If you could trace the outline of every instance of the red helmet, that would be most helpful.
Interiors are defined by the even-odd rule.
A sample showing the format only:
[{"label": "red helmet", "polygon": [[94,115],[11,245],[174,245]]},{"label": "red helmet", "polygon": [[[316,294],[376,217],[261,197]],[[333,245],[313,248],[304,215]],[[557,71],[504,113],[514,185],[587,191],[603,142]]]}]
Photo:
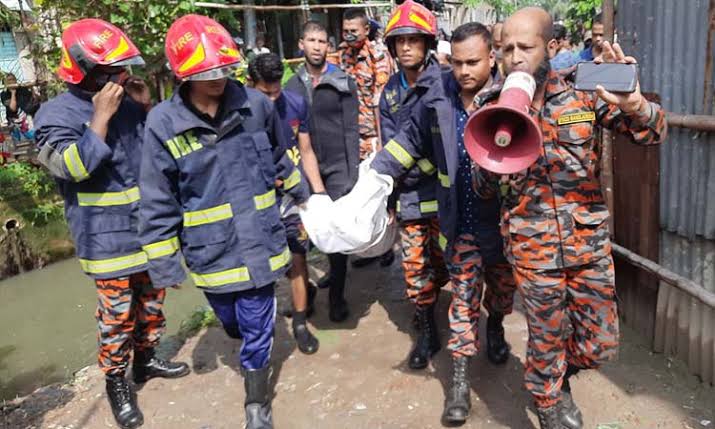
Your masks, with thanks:
[{"label": "red helmet", "polygon": [[79,84],[93,68],[99,65],[124,66],[131,65],[145,65],[140,52],[124,32],[112,24],[99,19],[82,19],[69,25],[62,34],[62,54],[58,74],[61,79],[72,84]]},{"label": "red helmet", "polygon": [[424,35],[428,41],[428,49],[435,48],[437,35],[437,20],[433,13],[428,9],[422,5],[411,0],[407,0],[395,10],[388,22],[385,32],[385,39],[391,54],[396,57],[394,45],[396,36],[412,34]]},{"label": "red helmet", "polygon": [[222,26],[212,19],[205,16],[190,14],[177,19],[171,26],[168,31],[165,44],[165,52],[172,70],[179,79],[186,80],[213,80],[228,76],[232,73],[235,67],[242,59],[239,51],[229,32]]}]

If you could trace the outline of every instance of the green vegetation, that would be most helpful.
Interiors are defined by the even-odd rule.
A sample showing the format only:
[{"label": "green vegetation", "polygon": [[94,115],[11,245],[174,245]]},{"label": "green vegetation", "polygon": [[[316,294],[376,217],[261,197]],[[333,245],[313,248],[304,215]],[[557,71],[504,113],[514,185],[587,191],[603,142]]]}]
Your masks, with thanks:
[{"label": "green vegetation", "polygon": [[63,203],[60,197],[56,192],[56,186],[52,178],[43,170],[28,163],[22,162],[17,162],[0,167],[0,219],[3,223],[6,219],[13,218],[19,220],[23,229],[23,236],[27,242],[33,255],[43,262],[48,262],[69,256],[73,253],[73,248],[70,238],[68,229],[63,217]]},{"label": "green vegetation", "polygon": [[212,327],[221,326],[213,311],[210,307],[205,306],[196,309],[188,318],[182,321],[179,331],[178,336],[182,341],[197,334],[202,329]]}]

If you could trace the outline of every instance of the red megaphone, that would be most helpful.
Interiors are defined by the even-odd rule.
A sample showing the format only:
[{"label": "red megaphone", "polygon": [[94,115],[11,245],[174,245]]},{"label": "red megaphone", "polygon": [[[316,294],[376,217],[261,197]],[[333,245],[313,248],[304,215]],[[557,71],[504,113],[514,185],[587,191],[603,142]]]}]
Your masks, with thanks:
[{"label": "red megaphone", "polygon": [[527,168],[536,161],[540,154],[543,141],[541,130],[529,113],[529,108],[533,99],[536,84],[532,76],[523,72],[514,72],[509,75],[505,81],[497,103],[478,110],[467,122],[464,137],[465,147],[471,159],[481,167],[489,171],[500,174],[512,174]]}]

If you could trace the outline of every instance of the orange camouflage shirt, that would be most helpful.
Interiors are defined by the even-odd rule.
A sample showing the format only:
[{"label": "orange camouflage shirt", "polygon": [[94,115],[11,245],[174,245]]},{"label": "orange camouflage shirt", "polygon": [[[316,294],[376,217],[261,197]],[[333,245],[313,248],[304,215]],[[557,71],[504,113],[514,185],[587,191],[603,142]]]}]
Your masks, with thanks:
[{"label": "orange camouflage shirt", "polygon": [[346,74],[355,80],[358,90],[359,112],[360,156],[362,160],[373,151],[378,143],[378,119],[376,115],[376,110],[379,104],[379,99],[383,88],[387,82],[391,73],[390,59],[386,52],[373,42],[367,41],[361,48],[353,48],[344,43],[340,45],[336,62]]},{"label": "orange camouflage shirt", "polygon": [[650,103],[650,111],[628,115],[596,98],[594,94],[576,91],[553,71],[547,83],[545,101],[541,111],[532,110],[532,117],[540,124],[544,139],[541,155],[533,165],[522,172],[499,178],[480,169],[478,187],[482,195],[497,191],[497,184],[508,185],[502,212],[502,233],[505,240],[505,254],[512,265],[532,269],[558,269],[582,265],[610,255],[611,247],[608,224],[609,212],[601,190],[600,171],[601,139],[594,137],[598,125],[631,135],[634,143],[641,145],[659,144],[666,136],[665,112],[658,104]]}]

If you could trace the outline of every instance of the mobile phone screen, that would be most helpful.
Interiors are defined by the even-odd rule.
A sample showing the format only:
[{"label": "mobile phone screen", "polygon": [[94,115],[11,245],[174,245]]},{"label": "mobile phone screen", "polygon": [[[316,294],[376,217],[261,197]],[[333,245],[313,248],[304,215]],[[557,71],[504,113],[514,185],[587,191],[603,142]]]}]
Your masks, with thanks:
[{"label": "mobile phone screen", "polygon": [[597,85],[601,85],[607,90],[613,92],[629,93],[635,91],[638,79],[638,64],[604,63],[599,64],[591,62],[582,62],[577,65],[574,89],[585,91],[595,91]]}]

